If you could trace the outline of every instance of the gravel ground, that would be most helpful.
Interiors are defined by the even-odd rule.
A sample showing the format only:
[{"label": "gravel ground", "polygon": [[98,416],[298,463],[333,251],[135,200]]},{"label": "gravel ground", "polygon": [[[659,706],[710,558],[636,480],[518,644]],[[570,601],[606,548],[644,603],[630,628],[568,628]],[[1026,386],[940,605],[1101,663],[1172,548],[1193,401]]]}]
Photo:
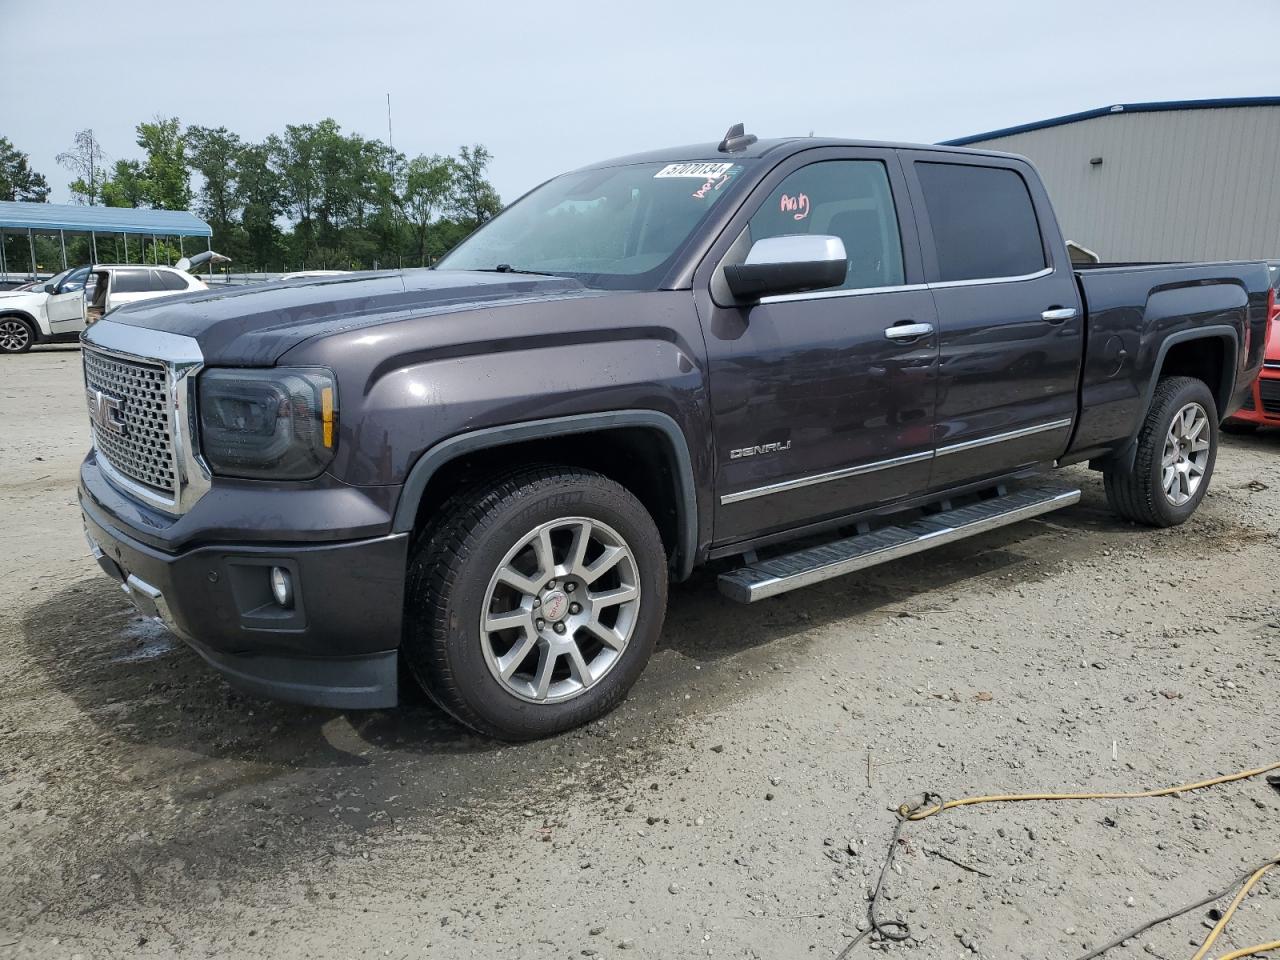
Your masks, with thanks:
[{"label": "gravel ground", "polygon": [[[1280,578],[1280,432],[1226,440],[1208,499],[1184,528],[1150,532],[1109,516],[1097,476],[1079,468],[1063,473],[1085,490],[1079,506],[941,550],[746,608],[719,598],[710,574],[675,589],[661,649],[625,704],[601,723],[551,741],[512,748],[473,737],[426,704],[367,714],[304,709],[237,695],[158,625],[140,619],[88,556],[75,507],[74,476],[87,436],[77,350],[48,348],[0,363],[0,861],[0,957],[521,957],[833,957],[858,929],[895,820],[889,809],[930,789],[949,797],[1009,791],[1147,788],[1280,761]],[[953,811],[909,828],[886,886],[885,915],[906,918],[914,938],[896,949],[921,958],[1066,958],[1220,885],[1280,849],[1280,796],[1261,779],[1167,799],[988,806]],[[1257,887],[1214,953],[1280,936],[1280,876]],[[1118,949],[1114,956],[1190,957],[1208,925],[1201,910]]]}]

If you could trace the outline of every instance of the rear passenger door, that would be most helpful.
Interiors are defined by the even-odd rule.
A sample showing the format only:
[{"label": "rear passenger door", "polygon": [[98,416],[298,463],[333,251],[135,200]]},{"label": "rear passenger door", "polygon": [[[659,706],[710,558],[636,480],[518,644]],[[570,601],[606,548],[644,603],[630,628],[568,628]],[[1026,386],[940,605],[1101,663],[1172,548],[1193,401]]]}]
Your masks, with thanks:
[{"label": "rear passenger door", "polygon": [[925,272],[937,312],[939,359],[935,438],[936,448],[929,488],[940,489],[1015,471],[1021,466],[1054,460],[1066,449],[1076,414],[1084,319],[1074,276],[1047,195],[1030,165],[1014,159],[916,151],[903,151],[920,229]]},{"label": "rear passenger door", "polygon": [[115,270],[110,292],[109,308],[125,303],[140,301],[166,295],[172,292],[166,286],[162,271],[144,266],[124,267]]}]

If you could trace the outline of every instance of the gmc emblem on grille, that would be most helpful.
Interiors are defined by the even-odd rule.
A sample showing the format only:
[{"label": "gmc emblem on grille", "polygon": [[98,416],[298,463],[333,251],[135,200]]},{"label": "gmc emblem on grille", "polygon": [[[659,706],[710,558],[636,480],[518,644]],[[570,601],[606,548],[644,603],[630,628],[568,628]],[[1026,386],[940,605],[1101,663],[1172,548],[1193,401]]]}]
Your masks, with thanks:
[{"label": "gmc emblem on grille", "polygon": [[100,390],[91,388],[87,390],[91,420],[99,429],[123,436],[126,432],[126,425],[123,413],[123,400],[119,398]]}]

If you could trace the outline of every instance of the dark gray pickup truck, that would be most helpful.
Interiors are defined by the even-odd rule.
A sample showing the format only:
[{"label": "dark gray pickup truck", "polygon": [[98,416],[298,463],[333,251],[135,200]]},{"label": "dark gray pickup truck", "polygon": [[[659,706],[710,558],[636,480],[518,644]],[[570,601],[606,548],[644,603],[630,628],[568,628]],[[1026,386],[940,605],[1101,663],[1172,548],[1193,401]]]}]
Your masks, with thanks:
[{"label": "dark gray pickup truck", "polygon": [[588,721],[615,705],[641,673],[663,626],[668,583],[715,559],[724,594],[747,603],[1075,503],[1080,491],[1044,477],[1052,467],[1087,461],[1104,475],[1109,502],[1120,516],[1157,527],[1182,523],[1203,499],[1213,470],[1220,421],[1240,406],[1263,362],[1270,285],[1262,262],[1073,268],[1037,171],[1022,158],[972,150],[810,138],[758,141],[734,128],[723,141],[616,159],[558,177],[529,192],[429,271],[366,274],[205,292],[114,310],[84,334],[83,359],[94,444],[81,469],[80,502],[94,555],[141,609],[158,617],[236,685],[266,695],[347,709],[394,706],[402,667],[459,721],[497,738],[537,738]]}]

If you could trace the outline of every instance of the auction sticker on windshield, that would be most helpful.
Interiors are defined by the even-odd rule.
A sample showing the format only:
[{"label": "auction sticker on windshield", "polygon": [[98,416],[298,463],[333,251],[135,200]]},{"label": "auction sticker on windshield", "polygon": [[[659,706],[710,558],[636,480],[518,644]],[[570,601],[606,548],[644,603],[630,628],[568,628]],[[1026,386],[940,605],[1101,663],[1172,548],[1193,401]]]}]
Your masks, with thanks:
[{"label": "auction sticker on windshield", "polygon": [[695,178],[707,180],[713,180],[725,174],[735,165],[731,162],[684,162],[668,164],[654,174],[654,178]]}]

